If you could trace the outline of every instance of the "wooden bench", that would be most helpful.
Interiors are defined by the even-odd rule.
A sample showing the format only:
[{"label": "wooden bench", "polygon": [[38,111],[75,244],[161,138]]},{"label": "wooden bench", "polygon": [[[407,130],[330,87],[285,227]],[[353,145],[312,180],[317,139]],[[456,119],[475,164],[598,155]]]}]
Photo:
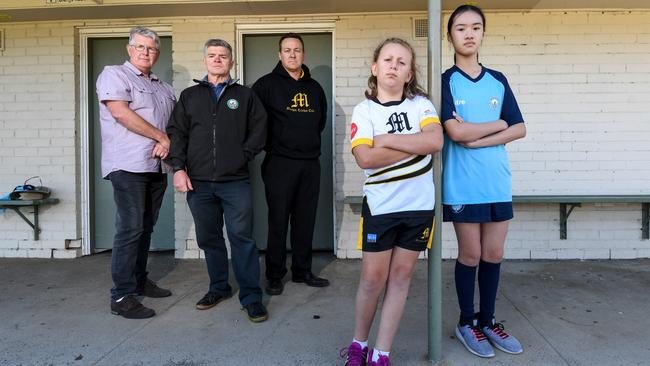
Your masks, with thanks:
[{"label": "wooden bench", "polygon": [[[39,240],[39,234],[40,232],[38,216],[39,212],[39,206],[46,205],[56,204],[60,201],[55,198],[46,198],[48,199],[30,200],[0,200],[0,208],[10,209],[17,213],[34,231],[34,240]],[[28,219],[20,210],[21,207],[33,207],[33,222]]]},{"label": "wooden bench", "polygon": [[[641,223],[642,239],[650,239],[650,195],[513,195],[513,203],[540,204],[551,204],[555,203],[559,204],[560,240],[567,240],[567,221],[574,208],[581,207],[581,203],[640,203],[642,207]],[[343,203],[352,205],[362,203],[363,196],[345,196]]]}]

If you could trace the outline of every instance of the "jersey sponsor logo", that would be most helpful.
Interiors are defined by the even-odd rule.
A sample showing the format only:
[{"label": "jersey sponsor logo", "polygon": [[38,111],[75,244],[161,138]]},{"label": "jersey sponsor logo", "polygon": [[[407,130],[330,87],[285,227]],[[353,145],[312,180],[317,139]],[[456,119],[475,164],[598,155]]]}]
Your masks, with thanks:
[{"label": "jersey sponsor logo", "polygon": [[354,139],[355,136],[358,130],[358,129],[357,125],[353,122],[351,125],[351,139]]},{"label": "jersey sponsor logo", "polygon": [[410,131],[412,128],[409,122],[408,117],[406,112],[399,113],[395,112],[390,116],[386,124],[392,129],[388,133],[392,134],[396,132],[400,133],[406,130]]},{"label": "jersey sponsor logo", "polygon": [[428,242],[430,235],[431,231],[429,227],[425,228],[421,234],[418,238],[417,241],[422,242]]},{"label": "jersey sponsor logo", "polygon": [[489,104],[490,108],[494,110],[497,110],[500,104],[500,102],[498,98],[496,97],[492,97],[491,99],[490,97]]},{"label": "jersey sponsor logo", "polygon": [[451,205],[451,209],[453,213],[459,213],[463,211],[465,207],[465,205]]},{"label": "jersey sponsor logo", "polygon": [[369,243],[376,243],[377,241],[377,234],[373,234],[369,233],[368,235],[367,233],[366,241]]},{"label": "jersey sponsor logo", "polygon": [[457,106],[464,105],[466,104],[466,101],[462,99],[457,99],[459,100],[454,100],[454,104]]},{"label": "jersey sponsor logo", "polygon": [[293,96],[292,100],[293,104],[292,103],[291,108],[300,108],[309,107],[308,99],[308,95],[305,93],[298,93]]},{"label": "jersey sponsor logo", "polygon": [[229,99],[226,103],[228,108],[229,108],[233,110],[237,109],[239,106],[239,102],[235,99]]}]

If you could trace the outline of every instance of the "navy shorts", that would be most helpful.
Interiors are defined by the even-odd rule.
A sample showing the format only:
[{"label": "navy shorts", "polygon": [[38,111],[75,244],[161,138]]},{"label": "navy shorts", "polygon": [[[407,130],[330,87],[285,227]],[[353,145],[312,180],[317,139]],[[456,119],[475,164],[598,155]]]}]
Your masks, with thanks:
[{"label": "navy shorts", "polygon": [[513,211],[512,202],[498,202],[496,203],[475,204],[461,205],[449,205],[443,204],[443,222],[478,223],[499,222],[509,220],[513,218]]},{"label": "navy shorts", "polygon": [[422,251],[431,247],[434,225],[434,211],[423,211],[395,213],[382,215],[371,215],[368,207],[364,200],[358,236],[357,248],[366,252],[379,252],[388,250],[392,250],[395,246],[405,249],[415,251]]}]

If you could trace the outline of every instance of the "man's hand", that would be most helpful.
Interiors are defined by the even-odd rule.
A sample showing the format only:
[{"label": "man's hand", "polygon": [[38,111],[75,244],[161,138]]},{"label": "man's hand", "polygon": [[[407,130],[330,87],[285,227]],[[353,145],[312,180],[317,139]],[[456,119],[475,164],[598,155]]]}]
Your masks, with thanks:
[{"label": "man's hand", "polygon": [[152,151],[152,157],[156,158],[165,159],[167,156],[169,152],[170,151],[166,148],[160,143],[156,143]]},{"label": "man's hand", "polygon": [[168,151],[169,151],[171,142],[167,134],[163,132],[159,138],[157,139],[157,143],[159,144]]},{"label": "man's hand", "polygon": [[161,133],[152,151],[152,157],[156,158],[164,159],[168,156],[170,145],[170,140],[165,133]]},{"label": "man's hand", "polygon": [[175,189],[179,192],[184,193],[194,189],[189,178],[185,170],[180,170],[175,172],[173,178],[173,185]]}]

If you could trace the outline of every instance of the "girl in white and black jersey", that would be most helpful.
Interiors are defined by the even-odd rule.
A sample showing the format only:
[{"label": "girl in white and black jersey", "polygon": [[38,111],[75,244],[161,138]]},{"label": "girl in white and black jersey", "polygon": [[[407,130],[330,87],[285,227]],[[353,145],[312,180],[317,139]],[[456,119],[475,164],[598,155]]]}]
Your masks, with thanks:
[{"label": "girl in white and black jersey", "polygon": [[[347,349],[346,366],[390,365],[389,353],[403,312],[414,267],[419,254],[430,245],[433,231],[434,205],[431,153],[441,150],[443,141],[441,124],[433,106],[417,82],[414,50],[405,40],[390,38],[381,43],[374,52],[366,99],[354,108],[351,125],[351,139],[352,151],[357,163],[365,172],[364,197],[358,243],[363,252],[361,277],[356,298],[354,339]],[[380,294],[385,289],[380,321],[374,348],[368,352],[368,336],[376,311]]]}]

